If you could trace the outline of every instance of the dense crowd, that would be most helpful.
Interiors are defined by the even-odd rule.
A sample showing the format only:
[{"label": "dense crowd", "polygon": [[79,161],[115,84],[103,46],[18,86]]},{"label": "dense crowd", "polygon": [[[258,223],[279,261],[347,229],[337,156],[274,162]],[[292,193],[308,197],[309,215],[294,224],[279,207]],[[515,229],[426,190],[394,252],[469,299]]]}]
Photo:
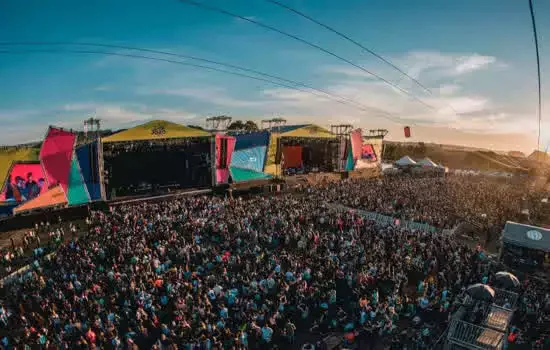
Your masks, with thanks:
[{"label": "dense crowd", "polygon": [[507,220],[525,219],[520,212],[525,209],[530,210],[531,219],[536,220],[540,212],[540,205],[545,193],[533,191],[523,182],[502,180],[485,177],[473,177],[451,176],[443,178],[423,178],[407,176],[395,176],[367,181],[363,179],[350,179],[337,186],[329,184],[317,187],[315,192],[320,199],[341,203],[350,206],[418,222],[427,223],[442,228],[451,228],[465,220],[469,221],[486,229],[500,230]]},{"label": "dense crowd", "polygon": [[[453,217],[433,208],[447,200],[435,199],[431,202],[409,189],[408,180],[397,180],[392,190],[389,180],[376,183],[391,194],[380,192],[369,182],[348,181],[326,188],[313,188],[301,195],[288,194],[271,197],[257,197],[246,200],[210,197],[192,197],[162,202],[113,207],[107,212],[93,212],[89,220],[89,232],[60,246],[55,257],[35,261],[31,270],[3,289],[0,307],[0,344],[6,348],[24,344],[30,348],[65,349],[71,348],[200,349],[289,348],[331,332],[339,334],[350,344],[364,343],[364,348],[377,342],[395,343],[398,348],[431,348],[444,328],[452,311],[460,304],[465,287],[472,283],[492,283],[494,272],[485,253],[479,249],[473,249],[439,233],[411,232],[399,227],[380,227],[360,217],[353,211],[338,211],[331,206],[332,201],[382,212],[391,203],[386,197],[402,202],[402,212],[415,218],[445,221]],[[522,306],[533,308],[538,318],[547,316],[548,290],[532,281],[523,285]],[[472,210],[484,210],[491,219],[513,209],[503,200],[500,209],[489,209],[470,188]],[[448,190],[435,178],[431,184],[420,179],[420,189],[441,188],[440,196],[455,196],[461,185],[450,180]],[[453,213],[460,207],[457,203],[444,207]],[[409,191],[409,195],[399,194],[399,190]],[[418,201],[413,207],[410,197]]]}]

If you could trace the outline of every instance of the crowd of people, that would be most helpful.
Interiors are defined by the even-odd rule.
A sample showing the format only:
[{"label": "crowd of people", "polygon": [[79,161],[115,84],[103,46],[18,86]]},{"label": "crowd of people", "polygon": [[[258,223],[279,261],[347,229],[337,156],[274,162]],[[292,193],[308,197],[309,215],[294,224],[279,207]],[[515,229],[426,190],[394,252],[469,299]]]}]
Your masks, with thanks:
[{"label": "crowd of people", "polygon": [[[442,233],[412,232],[400,227],[382,227],[360,217],[355,211],[335,209],[331,202],[393,214],[391,207],[411,218],[449,226],[462,208],[465,215],[482,210],[491,221],[514,210],[508,195],[499,199],[481,183],[467,187],[452,180],[419,180],[419,191],[413,191],[407,179],[392,180],[352,181],[312,188],[299,195],[292,194],[244,199],[208,197],[189,197],[158,202],[111,207],[109,211],[94,211],[89,218],[89,232],[60,246],[55,257],[34,261],[32,269],[1,289],[0,314],[0,345],[7,349],[24,345],[29,348],[60,349],[96,348],[107,349],[195,349],[294,348],[330,333],[340,334],[346,343],[367,348],[377,343],[394,344],[398,349],[432,348],[455,309],[460,305],[466,285],[482,282],[492,284],[495,271],[482,249],[473,249]],[[521,307],[532,307],[536,301],[538,315],[547,317],[550,298],[547,288],[531,280],[522,286]],[[469,194],[475,198],[447,204]],[[430,191],[436,198],[424,197],[423,190]],[[493,200],[491,207],[483,200]]]},{"label": "crowd of people", "polygon": [[351,179],[336,186],[329,184],[315,188],[315,192],[320,199],[343,204],[349,206],[418,222],[427,223],[440,228],[451,228],[465,220],[494,232],[500,231],[507,220],[526,220],[522,210],[527,209],[532,220],[539,220],[541,201],[546,193],[531,190],[524,182],[496,179],[485,177],[471,177],[455,176],[432,178],[426,178],[406,176],[389,176],[383,178],[370,180],[360,179]]}]

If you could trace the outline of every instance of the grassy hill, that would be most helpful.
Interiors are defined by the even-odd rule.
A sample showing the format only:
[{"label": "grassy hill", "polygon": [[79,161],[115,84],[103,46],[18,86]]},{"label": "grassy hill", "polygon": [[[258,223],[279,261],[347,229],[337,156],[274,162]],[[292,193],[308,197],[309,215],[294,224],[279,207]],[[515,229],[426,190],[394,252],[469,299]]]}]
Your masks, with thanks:
[{"label": "grassy hill", "polygon": [[416,160],[427,157],[438,163],[451,168],[462,169],[473,169],[487,171],[504,171],[513,172],[526,170],[521,159],[504,154],[500,154],[492,151],[476,149],[469,149],[444,145],[417,143],[418,144],[391,142],[384,142],[385,146],[384,157],[384,161],[394,161],[406,155]]}]

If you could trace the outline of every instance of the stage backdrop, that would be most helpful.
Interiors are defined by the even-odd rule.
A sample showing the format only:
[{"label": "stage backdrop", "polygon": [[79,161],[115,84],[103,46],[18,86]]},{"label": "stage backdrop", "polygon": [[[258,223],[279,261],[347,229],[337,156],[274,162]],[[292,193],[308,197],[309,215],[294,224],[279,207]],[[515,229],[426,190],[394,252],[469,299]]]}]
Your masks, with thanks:
[{"label": "stage backdrop", "polygon": [[47,182],[49,186],[60,184],[65,193],[68,193],[69,175],[71,168],[74,145],[75,147],[76,136],[74,133],[61,129],[53,127],[50,127],[46,137],[43,142],[40,152],[40,160],[44,169]]},{"label": "stage backdrop", "polygon": [[13,211],[14,213],[18,213],[27,211],[35,209],[43,208],[55,206],[62,206],[67,204],[67,199],[62,187],[59,185],[48,190],[38,197],[28,201],[17,207]]},{"label": "stage backdrop", "polygon": [[283,169],[292,168],[297,168],[303,165],[302,153],[303,147],[301,146],[283,146],[283,154],[282,167]]},{"label": "stage backdrop", "polygon": [[361,158],[356,161],[355,169],[373,168],[379,165],[378,158],[372,144],[363,144],[362,147]]},{"label": "stage backdrop", "polygon": [[76,155],[74,155],[71,164],[68,187],[67,198],[69,205],[79,205],[87,203],[90,201],[90,198],[83,178],[81,172]]},{"label": "stage backdrop", "polygon": [[81,146],[76,149],[76,154],[85,184],[91,200],[101,200],[101,194],[99,162],[99,141],[95,141]]},{"label": "stage backdrop", "polygon": [[217,134],[216,137],[216,184],[223,184],[228,183],[229,175],[229,167],[231,163],[232,155],[233,151],[235,147],[235,137]]},{"label": "stage backdrop", "polygon": [[362,138],[362,129],[358,129],[351,132],[351,142],[353,158],[354,161],[361,159],[362,151],[362,147],[363,143]]},{"label": "stage backdrop", "polygon": [[263,173],[267,153],[270,134],[266,131],[261,131],[244,134],[235,134],[236,143],[235,144],[235,149],[232,155],[230,167],[230,171],[233,182],[239,182],[263,179],[270,178],[270,175]]}]

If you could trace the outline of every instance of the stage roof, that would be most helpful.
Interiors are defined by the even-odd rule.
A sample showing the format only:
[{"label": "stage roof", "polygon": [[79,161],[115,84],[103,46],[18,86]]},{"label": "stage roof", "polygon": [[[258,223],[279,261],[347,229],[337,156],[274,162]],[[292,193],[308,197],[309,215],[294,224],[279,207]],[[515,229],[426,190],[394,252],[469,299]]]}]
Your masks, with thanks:
[{"label": "stage roof", "polygon": [[508,221],[506,224],[502,233],[503,242],[522,247],[550,252],[550,230],[539,227]]},{"label": "stage roof", "polygon": [[303,125],[289,125],[281,126],[280,128],[274,127],[271,130],[272,133],[284,137],[309,138],[335,138],[335,136],[326,129],[322,127],[312,124],[307,124]]},{"label": "stage roof", "polygon": [[151,140],[177,138],[189,138],[210,136],[210,133],[205,131],[166,121],[159,120],[155,120],[109,136],[102,139],[103,143],[120,142]]},{"label": "stage roof", "polygon": [[41,194],[37,197],[22,204],[14,209],[14,213],[18,213],[40,208],[45,208],[55,206],[63,205],[67,204],[67,199],[62,187],[58,185],[54,187]]}]

